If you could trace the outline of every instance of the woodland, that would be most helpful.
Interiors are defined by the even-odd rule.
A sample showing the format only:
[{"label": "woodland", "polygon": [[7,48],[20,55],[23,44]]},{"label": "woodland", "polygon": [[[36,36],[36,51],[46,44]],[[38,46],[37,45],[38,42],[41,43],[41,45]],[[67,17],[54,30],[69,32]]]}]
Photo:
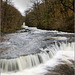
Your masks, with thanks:
[{"label": "woodland", "polygon": [[36,27],[40,29],[49,30],[55,30],[67,32],[74,32],[74,0],[42,0],[41,2],[38,0],[37,0],[34,2],[33,0],[31,1],[33,4],[33,6],[29,8],[29,9],[25,11],[25,16],[22,16],[22,15],[18,9],[17,10],[13,4],[12,4],[11,0],[2,1],[2,0],[1,1],[1,32],[3,33],[12,32],[18,30],[20,30],[23,23],[24,22],[25,22],[27,26],[32,27]]}]

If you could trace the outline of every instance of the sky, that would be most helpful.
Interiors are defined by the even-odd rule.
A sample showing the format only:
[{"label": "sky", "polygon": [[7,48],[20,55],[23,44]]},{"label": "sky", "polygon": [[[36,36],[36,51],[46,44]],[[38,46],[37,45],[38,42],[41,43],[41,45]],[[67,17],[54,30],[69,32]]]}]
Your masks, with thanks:
[{"label": "sky", "polygon": [[12,0],[12,1],[14,5],[22,14],[23,15],[24,15],[24,11],[25,11],[32,6],[31,0]]}]

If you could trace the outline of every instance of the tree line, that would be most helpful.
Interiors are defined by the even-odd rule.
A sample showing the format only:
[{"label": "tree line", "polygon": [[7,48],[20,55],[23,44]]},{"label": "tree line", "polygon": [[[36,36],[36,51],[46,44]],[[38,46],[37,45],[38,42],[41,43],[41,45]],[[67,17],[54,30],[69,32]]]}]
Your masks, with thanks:
[{"label": "tree line", "polygon": [[52,30],[57,30],[61,31],[74,32],[74,0],[40,0],[42,1],[37,0],[33,1],[34,0],[30,1],[33,3],[33,6],[29,9],[26,11],[25,12],[25,16],[22,16],[20,12],[15,8],[11,1],[13,0],[7,0],[3,1],[1,0],[1,32],[3,33],[15,31],[22,28],[21,27],[21,26],[24,21],[25,21],[26,25],[29,26],[33,26],[41,29]]},{"label": "tree line", "polygon": [[15,31],[22,28],[21,27],[21,26],[24,20],[24,18],[21,14],[14,6],[11,1],[12,0],[7,0],[3,1],[1,0],[1,32],[3,33]]},{"label": "tree line", "polygon": [[42,2],[41,2],[38,0],[34,1],[36,2],[32,2],[33,4],[32,8],[28,9],[25,13],[26,14],[25,19],[26,25],[30,26],[34,26],[41,29],[54,30],[65,31],[70,32],[74,32],[74,0],[42,0]]}]

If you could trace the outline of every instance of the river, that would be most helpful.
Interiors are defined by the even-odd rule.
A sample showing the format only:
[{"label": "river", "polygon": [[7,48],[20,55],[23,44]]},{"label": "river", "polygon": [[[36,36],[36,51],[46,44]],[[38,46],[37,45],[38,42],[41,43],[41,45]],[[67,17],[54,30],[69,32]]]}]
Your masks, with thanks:
[{"label": "river", "polygon": [[[68,60],[72,60],[73,62],[74,58],[73,60],[74,54],[73,56],[74,50],[74,33],[69,33],[60,31],[48,30],[44,30],[38,29],[34,27],[29,27],[26,29],[18,30],[17,32],[9,34],[7,34],[1,38],[3,38],[3,41],[0,42],[0,63],[1,75],[46,75],[44,74],[48,75],[52,75],[54,74],[50,74],[50,70],[52,66],[53,67],[61,63],[61,62],[59,61],[65,61],[63,62],[62,63],[68,62],[66,64],[68,63],[69,65],[73,64],[72,65],[74,64]],[[56,73],[56,74],[53,75],[61,75]],[[56,60],[61,59],[58,61]],[[52,70],[51,71],[52,73]]]}]

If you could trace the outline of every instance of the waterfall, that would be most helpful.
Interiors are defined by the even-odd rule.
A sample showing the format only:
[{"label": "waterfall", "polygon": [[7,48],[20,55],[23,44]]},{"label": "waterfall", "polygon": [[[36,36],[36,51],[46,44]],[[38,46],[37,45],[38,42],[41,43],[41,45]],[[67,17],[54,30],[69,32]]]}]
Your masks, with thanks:
[{"label": "waterfall", "polygon": [[[44,50],[42,48],[42,51],[45,51],[34,55],[22,56],[18,58],[14,59],[1,59],[0,62],[0,68],[4,69],[3,70],[8,72],[8,70],[14,71],[15,69],[15,71],[19,70],[21,71],[16,72],[6,73],[2,72],[4,73],[1,73],[1,75],[44,75],[48,73],[50,75],[57,75],[55,74],[60,75],[62,75],[60,73],[60,69],[59,72],[53,71],[53,68],[55,71],[55,66],[57,69],[56,65],[57,66],[61,64],[63,65],[67,64],[69,69],[73,68],[73,62],[72,64],[71,60],[74,60],[74,47],[75,43],[74,42],[66,44],[62,43],[60,46],[60,47],[57,45],[56,45],[51,48],[52,47],[49,47]],[[33,67],[35,64],[36,65],[39,64],[38,66]],[[54,55],[52,59],[51,59],[50,55],[51,56]],[[32,67],[33,68],[30,68],[30,69],[27,67]],[[25,68],[24,70],[21,69]],[[27,68],[28,68],[27,70],[26,68]],[[66,75],[68,75],[67,73]],[[40,63],[41,63],[43,64],[41,64]]]},{"label": "waterfall", "polygon": [[38,66],[38,65],[46,62],[51,59],[52,59],[53,56],[59,51],[66,50],[68,47],[68,50],[74,47],[72,47],[73,45],[73,43],[69,43],[67,44],[63,43],[59,43],[60,45],[59,47],[57,43],[53,44],[55,45],[49,46],[48,47],[44,49],[39,49],[42,51],[40,53],[28,55],[26,56],[21,56],[17,58],[11,59],[0,59],[0,68],[2,73],[15,72],[19,71],[23,71],[23,70],[32,68]]},{"label": "waterfall", "polygon": [[28,29],[27,28],[29,27],[25,25],[25,22],[23,22],[22,28]]}]

